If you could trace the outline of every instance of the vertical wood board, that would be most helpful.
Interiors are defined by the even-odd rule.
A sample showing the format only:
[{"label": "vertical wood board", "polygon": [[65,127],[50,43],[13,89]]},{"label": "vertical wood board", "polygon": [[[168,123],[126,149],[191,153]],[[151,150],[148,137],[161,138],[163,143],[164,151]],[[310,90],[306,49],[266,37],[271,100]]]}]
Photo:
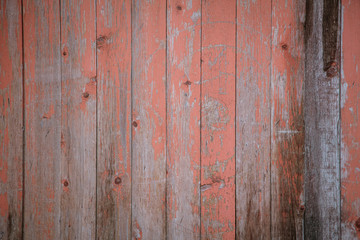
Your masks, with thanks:
[{"label": "vertical wood board", "polygon": [[200,239],[200,86],[200,55],[201,51],[200,47],[201,31],[201,0],[189,0],[177,1],[169,0],[167,10],[167,110],[167,186],[167,239]]},{"label": "vertical wood board", "polygon": [[143,238],[150,239],[166,239],[166,204],[166,1],[158,1],[133,0],[132,5],[132,126],[132,230],[133,238],[139,239]]},{"label": "vertical wood board", "polygon": [[61,106],[62,113],[61,118],[61,180],[62,184],[61,199],[61,239],[95,239],[96,185],[96,50],[95,46],[96,34],[95,16],[96,18],[95,0],[83,0],[79,1],[63,0],[61,4]]},{"label": "vertical wood board", "polygon": [[360,2],[356,1],[342,0],[342,16],[343,20],[342,29],[342,49],[341,94],[341,158],[341,199],[342,203],[341,210],[341,239],[360,239],[360,193],[359,189],[360,183],[360,116],[359,110],[360,104],[360,84],[359,79],[360,75],[359,71],[360,59],[360,48],[359,44],[360,38],[360,24],[359,20],[360,12]]},{"label": "vertical wood board", "polygon": [[61,151],[60,147],[61,135],[61,66],[60,43],[60,8],[59,1],[45,1],[39,0],[33,1],[23,0],[24,42],[24,65],[25,117],[25,150],[24,209],[24,239],[60,239],[60,197],[62,189],[60,174]]},{"label": "vertical wood board", "polygon": [[270,87],[271,41],[271,1],[264,0],[255,2],[249,1],[237,1],[237,33],[236,86],[236,220],[237,224],[236,231],[236,235],[237,239],[270,239],[270,219],[270,126]]},{"label": "vertical wood board", "polygon": [[202,86],[201,93],[201,211],[201,239],[230,239],[235,238],[235,121],[235,65],[236,53],[235,49],[236,45],[236,1],[228,1],[202,0],[202,27],[201,32],[202,36],[201,41],[202,46],[201,59],[201,82]]},{"label": "vertical wood board", "polygon": [[98,142],[97,146],[98,152],[97,175],[97,239],[131,239],[131,0],[118,1],[114,0],[97,0],[97,55],[98,113]]},{"label": "vertical wood board", "polygon": [[307,11],[305,40],[306,46],[305,89],[305,104],[304,109],[305,117],[305,159],[306,163],[305,170],[305,231],[305,239],[340,239],[340,171],[339,126],[340,122],[339,93],[340,79],[339,75],[340,57],[340,23],[339,0],[332,1],[308,1],[306,8]]},{"label": "vertical wood board", "polygon": [[303,104],[304,60],[304,34],[305,12],[305,1],[293,0],[288,1],[282,0],[272,2],[272,45],[271,68],[271,180],[271,231],[273,239],[302,239],[303,228],[302,223],[305,208],[303,201],[304,194],[303,190],[304,184],[304,146],[305,136]]},{"label": "vertical wood board", "polygon": [[1,0],[0,5],[0,84],[0,181],[0,238],[5,239],[20,239],[22,236],[22,222],[23,214],[22,210],[23,200],[23,133],[23,62],[22,55],[23,51],[22,44],[22,10],[21,1],[17,1]]}]

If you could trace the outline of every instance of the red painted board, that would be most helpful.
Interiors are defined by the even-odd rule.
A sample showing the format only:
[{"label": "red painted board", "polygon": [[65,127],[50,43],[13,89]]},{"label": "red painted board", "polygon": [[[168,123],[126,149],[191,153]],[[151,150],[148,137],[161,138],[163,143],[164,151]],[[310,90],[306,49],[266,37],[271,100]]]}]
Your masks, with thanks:
[{"label": "red painted board", "polygon": [[201,59],[201,82],[202,86],[201,91],[201,239],[233,239],[235,236],[235,102],[236,88],[235,80],[236,14],[236,1],[226,1],[204,0],[202,3],[202,17],[201,42],[202,46]]}]

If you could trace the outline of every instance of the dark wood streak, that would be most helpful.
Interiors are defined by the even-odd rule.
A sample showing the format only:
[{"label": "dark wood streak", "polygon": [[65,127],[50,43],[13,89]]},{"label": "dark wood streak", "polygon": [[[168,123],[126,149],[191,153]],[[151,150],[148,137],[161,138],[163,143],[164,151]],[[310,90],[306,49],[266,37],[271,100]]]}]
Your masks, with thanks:
[{"label": "dark wood streak", "polygon": [[[305,87],[305,104],[304,108],[305,124],[305,210],[305,239],[339,239],[340,235],[340,190],[339,183],[340,179],[339,150],[339,134],[338,125],[340,120],[339,105],[339,79],[337,67],[340,55],[340,26],[339,1],[324,1],[307,1],[306,28],[305,40],[306,46]],[[319,57],[320,50],[323,50],[323,56]]]}]

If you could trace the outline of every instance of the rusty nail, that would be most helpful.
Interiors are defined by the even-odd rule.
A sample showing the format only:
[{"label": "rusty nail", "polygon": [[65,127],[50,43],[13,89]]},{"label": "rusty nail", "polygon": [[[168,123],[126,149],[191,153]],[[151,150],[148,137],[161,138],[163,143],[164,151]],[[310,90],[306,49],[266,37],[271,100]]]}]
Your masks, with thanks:
[{"label": "rusty nail", "polygon": [[63,56],[66,56],[67,54],[67,52],[65,50],[63,53]]},{"label": "rusty nail", "polygon": [[135,127],[139,126],[138,125],[136,121],[133,121],[132,125]]},{"label": "rusty nail", "polygon": [[178,9],[176,10],[180,10],[178,11],[182,10],[182,8],[179,4],[176,8]]},{"label": "rusty nail", "polygon": [[65,187],[68,187],[69,184],[67,180],[65,180],[63,184]]},{"label": "rusty nail", "polygon": [[303,211],[305,210],[305,206],[304,205],[300,205],[300,210]]},{"label": "rusty nail", "polygon": [[116,177],[115,180],[115,184],[120,184],[122,181],[120,177]]},{"label": "rusty nail", "polygon": [[83,95],[84,98],[88,98],[89,97],[89,93],[88,92],[84,92]]},{"label": "rusty nail", "polygon": [[360,219],[359,217],[355,223],[355,226],[358,232],[359,230],[360,232]]}]

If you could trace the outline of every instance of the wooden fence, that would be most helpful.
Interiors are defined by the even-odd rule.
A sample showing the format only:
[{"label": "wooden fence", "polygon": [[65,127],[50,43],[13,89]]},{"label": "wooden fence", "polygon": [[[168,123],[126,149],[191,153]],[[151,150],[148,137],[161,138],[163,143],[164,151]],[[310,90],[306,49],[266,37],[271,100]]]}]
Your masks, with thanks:
[{"label": "wooden fence", "polygon": [[0,239],[248,239],[360,239],[360,75],[358,67],[360,60],[360,1],[351,0],[61,0],[0,0]]}]

